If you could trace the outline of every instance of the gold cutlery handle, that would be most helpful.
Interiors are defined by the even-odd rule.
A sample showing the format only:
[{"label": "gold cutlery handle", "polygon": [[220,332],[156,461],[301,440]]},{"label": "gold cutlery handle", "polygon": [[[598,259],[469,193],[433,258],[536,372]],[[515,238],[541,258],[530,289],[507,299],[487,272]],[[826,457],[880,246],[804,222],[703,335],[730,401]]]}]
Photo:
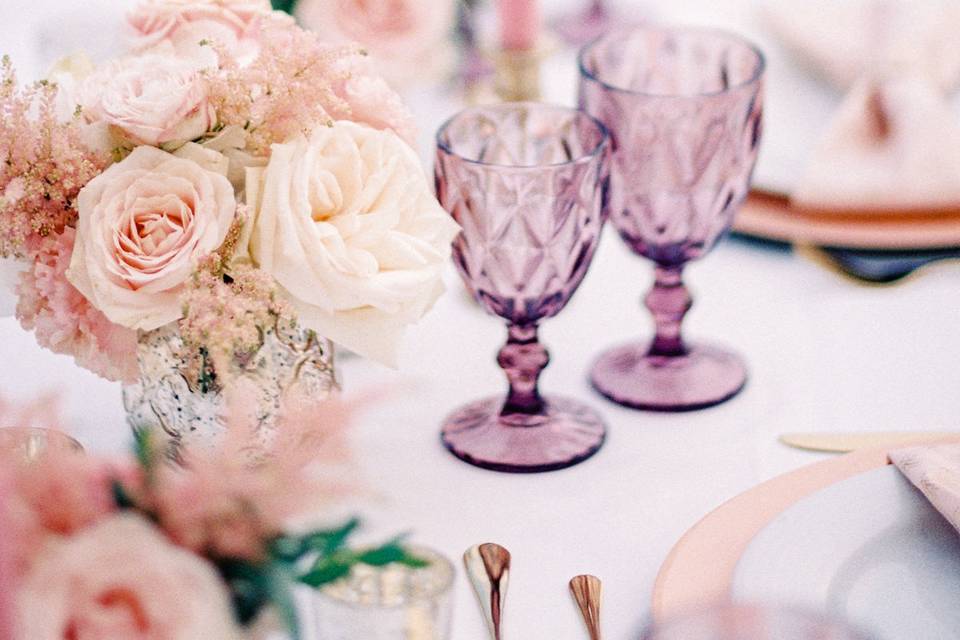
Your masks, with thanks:
[{"label": "gold cutlery handle", "polygon": [[602,596],[602,584],[599,578],[591,575],[579,575],[570,580],[569,588],[579,608],[591,640],[601,640],[600,625],[600,612]]},{"label": "gold cutlery handle", "polygon": [[509,578],[511,555],[504,547],[490,542],[472,547],[465,552],[463,560],[469,578],[476,594],[493,640],[501,640],[501,630],[503,609]]}]

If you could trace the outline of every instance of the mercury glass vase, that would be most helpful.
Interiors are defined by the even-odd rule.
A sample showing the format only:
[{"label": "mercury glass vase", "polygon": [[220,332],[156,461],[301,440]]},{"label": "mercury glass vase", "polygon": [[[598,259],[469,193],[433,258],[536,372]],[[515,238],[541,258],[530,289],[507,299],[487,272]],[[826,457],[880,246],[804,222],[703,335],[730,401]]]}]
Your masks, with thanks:
[{"label": "mercury glass vase", "polygon": [[251,446],[268,443],[275,432],[283,397],[292,392],[318,398],[327,397],[336,387],[333,344],[308,330],[276,328],[264,332],[261,345],[257,351],[234,355],[230,363],[229,377],[219,376],[203,353],[185,347],[174,323],[153,331],[142,333],[139,338],[138,359],[141,373],[139,382],[124,387],[123,398],[129,426],[135,430],[152,429],[166,441],[168,453],[175,458],[183,448],[213,447],[226,427],[228,389],[220,381],[226,377],[230,384],[243,389],[244,399],[255,420],[257,439]]}]

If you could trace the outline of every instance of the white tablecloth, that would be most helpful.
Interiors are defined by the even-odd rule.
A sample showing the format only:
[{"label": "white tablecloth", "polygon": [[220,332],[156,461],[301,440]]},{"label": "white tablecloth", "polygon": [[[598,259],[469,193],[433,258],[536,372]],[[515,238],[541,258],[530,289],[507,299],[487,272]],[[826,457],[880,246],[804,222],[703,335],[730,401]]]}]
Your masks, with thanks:
[{"label": "white tablecloth", "polygon": [[[390,396],[364,416],[355,435],[358,460],[371,491],[354,505],[374,539],[406,530],[455,559],[471,544],[495,540],[514,552],[514,570],[506,607],[506,638],[581,639],[584,633],[567,591],[567,579],[579,573],[593,573],[605,580],[605,628],[609,639],[635,638],[648,614],[654,577],[665,555],[682,533],[712,508],[761,481],[819,458],[779,446],[775,439],[780,432],[808,430],[927,429],[957,426],[960,404],[960,265],[944,265],[892,289],[858,286],[789,253],[730,240],[687,271],[697,305],[688,317],[688,336],[714,339],[739,350],[749,362],[751,378],[745,392],[725,405],[697,413],[666,415],[637,412],[613,406],[589,390],[585,375],[593,357],[609,343],[649,334],[652,325],[639,300],[651,283],[651,265],[630,255],[610,229],[580,291],[561,315],[545,324],[542,335],[554,358],[542,381],[545,390],[581,398],[600,409],[609,423],[608,443],[592,460],[566,471],[530,476],[505,475],[475,469],[451,457],[440,444],[438,430],[444,415],[463,401],[504,391],[504,380],[493,359],[504,337],[503,325],[470,302],[450,269],[450,292],[410,335],[399,373],[354,358],[343,361],[340,368],[347,390],[380,387]],[[27,398],[52,388],[62,391],[73,434],[94,452],[119,452],[129,443],[118,387],[75,367],[70,359],[41,350],[13,319],[2,319],[0,330],[4,366],[0,368],[0,390],[6,397]],[[31,46],[18,32],[39,28],[42,1],[5,0],[0,11],[0,42],[29,53]],[[465,580],[459,576],[453,638],[479,640],[487,636]],[[455,106],[425,92],[412,98],[428,135]],[[569,90],[570,76],[558,77],[553,92]],[[29,29],[23,26],[26,15],[35,16]]]}]

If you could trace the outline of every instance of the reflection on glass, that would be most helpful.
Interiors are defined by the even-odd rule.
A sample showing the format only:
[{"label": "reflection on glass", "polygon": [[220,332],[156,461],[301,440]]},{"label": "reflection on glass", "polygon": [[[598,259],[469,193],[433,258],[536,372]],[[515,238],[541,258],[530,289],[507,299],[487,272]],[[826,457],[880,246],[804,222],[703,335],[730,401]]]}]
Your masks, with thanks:
[{"label": "reflection on glass", "polygon": [[79,453],[83,453],[83,447],[78,441],[61,431],[41,428],[7,427],[9,428],[0,428],[0,452],[12,452],[23,461],[28,463],[36,460],[49,451],[71,451]]}]

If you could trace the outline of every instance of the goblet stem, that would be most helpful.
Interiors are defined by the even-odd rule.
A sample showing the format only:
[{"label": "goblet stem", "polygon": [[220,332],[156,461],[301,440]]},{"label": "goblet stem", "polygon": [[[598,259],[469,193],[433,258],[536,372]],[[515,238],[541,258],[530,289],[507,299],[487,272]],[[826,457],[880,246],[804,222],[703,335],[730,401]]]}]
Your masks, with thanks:
[{"label": "goblet stem", "polygon": [[536,324],[520,325],[510,324],[508,331],[508,341],[500,351],[498,357],[498,363],[505,372],[509,383],[509,392],[500,415],[505,416],[516,414],[535,415],[544,413],[544,402],[539,392],[538,381],[541,373],[550,361],[548,352],[538,339],[538,328]]},{"label": "goblet stem", "polygon": [[686,355],[688,351],[683,341],[681,329],[683,318],[692,305],[692,299],[682,280],[682,265],[666,267],[658,265],[655,270],[655,285],[645,298],[645,304],[654,316],[656,331],[648,356],[658,356],[673,357]]}]

